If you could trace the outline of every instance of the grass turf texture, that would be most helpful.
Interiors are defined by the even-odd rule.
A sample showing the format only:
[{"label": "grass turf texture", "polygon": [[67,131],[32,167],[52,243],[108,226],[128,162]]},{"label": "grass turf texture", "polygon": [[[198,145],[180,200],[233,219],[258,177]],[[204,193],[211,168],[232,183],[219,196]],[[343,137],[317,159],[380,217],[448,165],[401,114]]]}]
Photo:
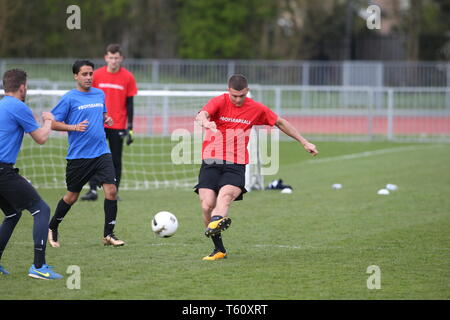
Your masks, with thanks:
[{"label": "grass turf texture", "polygon": [[[266,178],[266,185],[271,179],[280,178],[295,188],[293,194],[282,194],[278,191],[252,192],[247,194],[244,201],[234,203],[231,209],[232,226],[222,235],[229,254],[228,259],[220,261],[201,261],[212,249],[212,242],[204,236],[198,200],[192,190],[176,190],[122,191],[116,233],[128,243],[121,248],[103,247],[100,241],[103,225],[103,201],[76,203],[60,227],[61,249],[47,247],[47,261],[66,277],[58,281],[38,281],[27,277],[27,271],[32,261],[31,218],[25,210],[0,263],[12,274],[0,277],[1,299],[276,299],[450,299],[450,293],[450,167],[450,150],[449,145],[323,142],[317,143],[321,154],[314,160],[293,142],[280,142],[280,172],[275,176]],[[174,237],[165,239],[157,238],[151,231],[150,224],[153,214],[162,210],[172,211],[178,218],[180,226]],[[78,265],[81,269],[81,290],[69,290],[66,286],[68,265]],[[381,268],[381,290],[367,289],[367,266],[376,265]],[[43,189],[39,191],[52,208],[52,213],[64,190]],[[338,156],[394,147],[398,151],[339,160]],[[387,183],[397,184],[400,189],[387,196],[380,196],[375,193]],[[332,190],[332,183],[343,183],[343,190]],[[214,282],[217,277],[221,277],[219,291]]]}]

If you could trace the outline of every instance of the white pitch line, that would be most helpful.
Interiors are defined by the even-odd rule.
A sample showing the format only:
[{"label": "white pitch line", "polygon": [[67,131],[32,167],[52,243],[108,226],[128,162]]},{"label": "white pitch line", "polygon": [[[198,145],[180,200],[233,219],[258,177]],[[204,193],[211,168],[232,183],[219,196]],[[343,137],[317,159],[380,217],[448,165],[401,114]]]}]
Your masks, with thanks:
[{"label": "white pitch line", "polygon": [[306,163],[320,163],[336,161],[341,160],[348,160],[373,156],[384,154],[400,152],[407,151],[416,151],[425,149],[429,149],[438,147],[442,147],[444,145],[429,145],[425,146],[409,146],[393,148],[380,149],[378,150],[361,152],[359,153],[348,154],[339,156],[331,157],[320,159],[311,159],[304,162]]},{"label": "white pitch line", "polygon": [[[317,246],[313,245],[294,245],[272,244],[256,244],[251,247],[259,249],[272,249],[307,250],[327,250],[334,249],[357,250],[393,250],[396,248],[388,247],[359,247],[345,246],[321,245]],[[144,247],[148,246],[153,247],[176,247],[180,248],[187,247],[203,247],[204,243],[202,242],[193,244],[171,243],[149,243],[133,245],[134,246],[140,246]],[[426,250],[433,251],[442,251],[449,252],[450,248],[434,247],[430,247]],[[34,245],[32,241],[27,242],[19,241],[13,243],[16,245],[27,245],[31,247]],[[85,245],[86,243],[80,244],[82,243],[72,242],[67,246],[81,245]],[[98,246],[102,248],[104,246]]]},{"label": "white pitch line", "polygon": [[254,247],[264,248],[268,247],[271,248],[276,248],[293,249],[300,249],[305,248],[300,246],[285,245],[267,244],[256,244],[258,245],[254,245]]}]

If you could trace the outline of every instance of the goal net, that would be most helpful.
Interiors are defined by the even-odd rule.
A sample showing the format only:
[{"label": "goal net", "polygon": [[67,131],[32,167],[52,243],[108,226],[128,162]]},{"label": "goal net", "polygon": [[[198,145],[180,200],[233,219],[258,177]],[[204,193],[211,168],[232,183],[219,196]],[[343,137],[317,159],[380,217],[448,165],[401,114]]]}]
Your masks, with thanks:
[{"label": "goal net", "polygon": [[[208,100],[215,96],[223,94],[223,91],[181,91],[159,90],[141,90],[134,100],[134,117],[133,136],[134,142],[128,147],[124,142],[122,164],[122,172],[120,188],[126,190],[140,190],[169,187],[192,188],[197,183],[198,173],[201,162],[201,145],[204,131],[194,122],[195,115]],[[65,188],[65,173],[67,149],[67,133],[53,131],[49,140],[42,146],[37,144],[28,136],[24,138],[23,145],[16,165],[24,176],[32,182],[35,187],[42,188]],[[26,102],[34,112],[35,116],[39,118],[42,111],[50,111],[67,91],[63,90],[28,90]],[[246,185],[247,189],[262,189],[262,180],[257,147],[258,134],[253,134],[248,147],[252,156],[252,162],[247,167]]]}]

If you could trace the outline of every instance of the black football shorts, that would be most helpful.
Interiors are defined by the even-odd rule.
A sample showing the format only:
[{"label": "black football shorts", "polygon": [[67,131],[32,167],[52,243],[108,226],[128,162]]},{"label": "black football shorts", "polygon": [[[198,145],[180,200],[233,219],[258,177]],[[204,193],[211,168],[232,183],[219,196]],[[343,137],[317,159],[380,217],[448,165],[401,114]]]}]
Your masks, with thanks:
[{"label": "black football shorts", "polygon": [[67,160],[66,175],[67,190],[71,192],[80,193],[84,185],[95,175],[101,185],[106,184],[116,184],[116,176],[111,154],[107,153],[96,158],[88,159],[71,159]]},{"label": "black football shorts", "polygon": [[27,209],[37,202],[41,200],[41,198],[31,183],[19,174],[19,170],[11,164],[0,163],[0,207],[5,213],[10,213]]},{"label": "black football shorts", "polygon": [[246,164],[240,164],[225,162],[223,160],[205,159],[202,163],[199,174],[198,183],[194,188],[197,194],[199,188],[205,188],[213,190],[218,194],[221,188],[226,185],[232,185],[241,188],[242,192],[235,200],[235,201],[243,199],[243,194],[247,192],[245,188],[245,176]]}]

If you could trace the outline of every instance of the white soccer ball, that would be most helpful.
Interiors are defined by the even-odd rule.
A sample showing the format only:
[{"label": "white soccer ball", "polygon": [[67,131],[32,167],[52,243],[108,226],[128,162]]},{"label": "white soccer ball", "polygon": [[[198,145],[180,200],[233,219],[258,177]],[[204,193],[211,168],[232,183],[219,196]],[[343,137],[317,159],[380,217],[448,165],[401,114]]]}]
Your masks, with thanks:
[{"label": "white soccer ball", "polygon": [[165,238],[166,237],[170,237],[176,233],[178,226],[178,221],[175,215],[167,211],[161,211],[156,214],[153,218],[151,224],[152,230],[157,236]]}]

